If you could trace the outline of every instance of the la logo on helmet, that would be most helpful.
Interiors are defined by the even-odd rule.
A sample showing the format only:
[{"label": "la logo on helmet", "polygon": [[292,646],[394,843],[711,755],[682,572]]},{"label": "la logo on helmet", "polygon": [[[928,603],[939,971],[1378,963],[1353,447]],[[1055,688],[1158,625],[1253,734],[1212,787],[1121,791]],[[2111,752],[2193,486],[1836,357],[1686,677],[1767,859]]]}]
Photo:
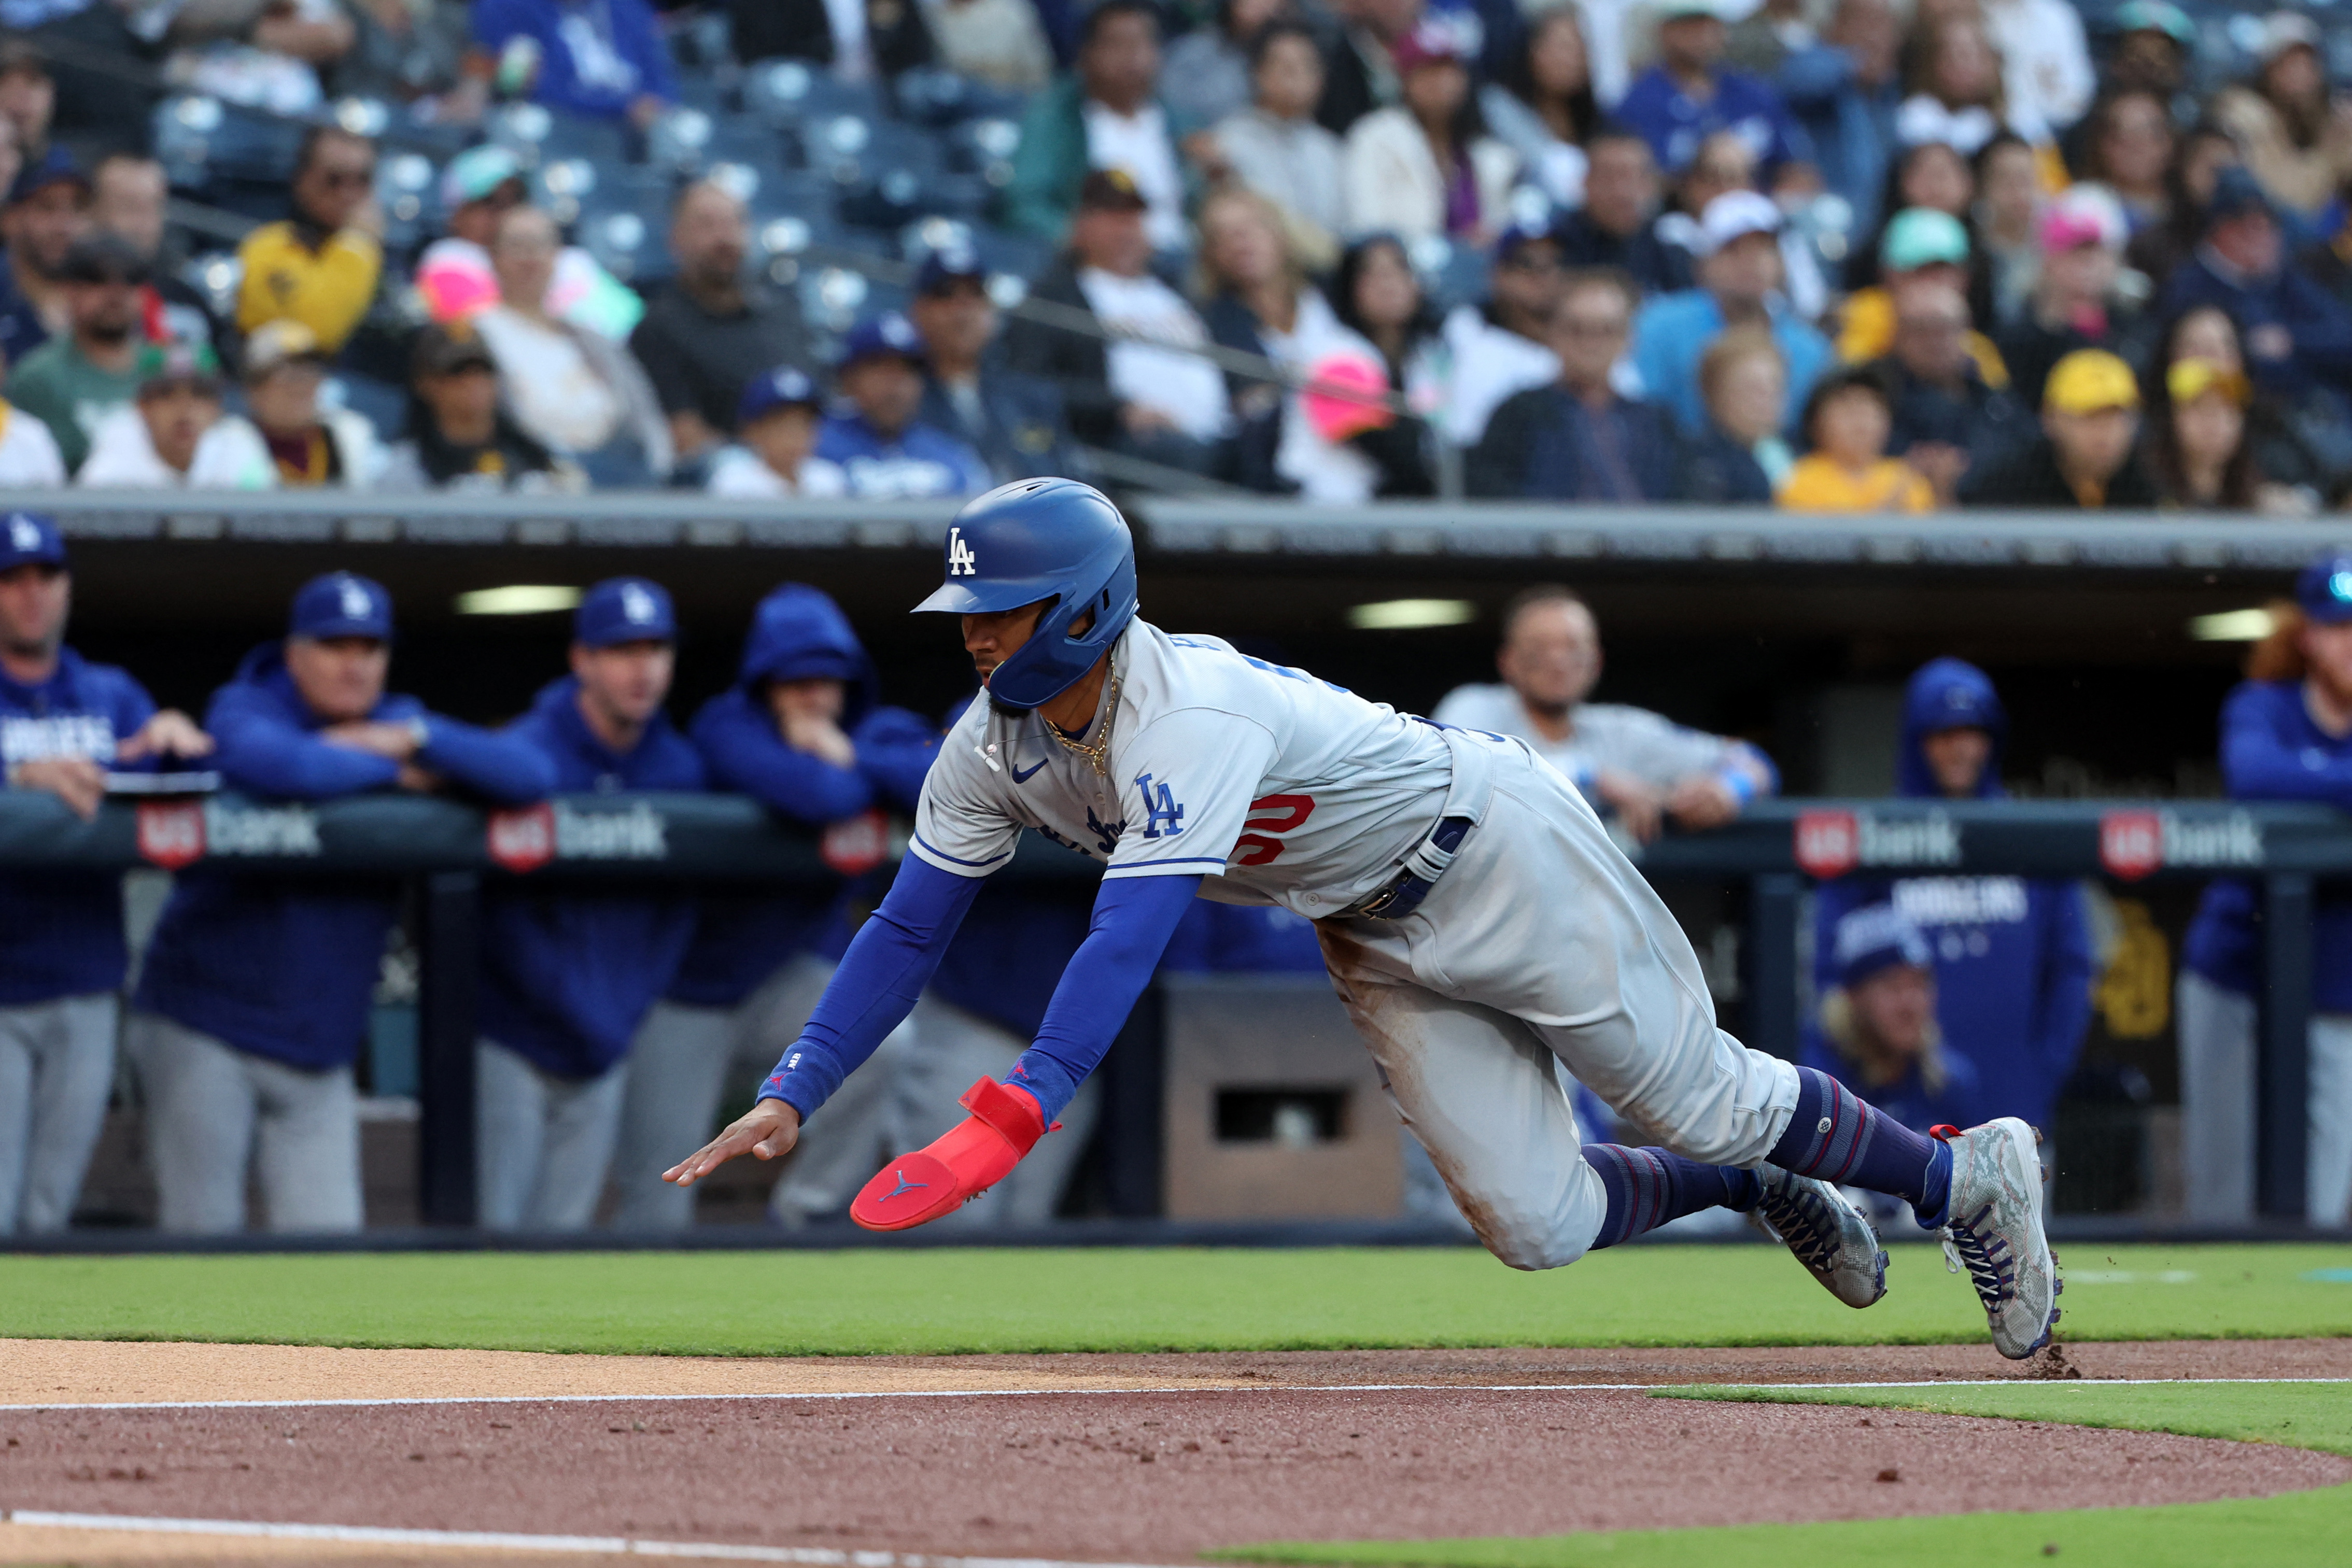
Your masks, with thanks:
[{"label": "la logo on helmet", "polygon": [[370,595],[357,581],[346,580],[341,590],[341,605],[342,616],[351,620],[362,620],[368,617],[373,608]]},{"label": "la logo on helmet", "polygon": [[948,576],[952,577],[962,575],[977,575],[976,557],[968,544],[961,539],[960,527],[951,527],[948,545]]},{"label": "la logo on helmet", "polygon": [[656,617],[656,605],[650,593],[637,584],[628,583],[623,586],[621,596],[625,618],[633,624],[652,622]]},{"label": "la logo on helmet", "polygon": [[11,547],[19,551],[29,552],[40,548],[41,538],[38,528],[30,518],[19,514],[11,518]]}]

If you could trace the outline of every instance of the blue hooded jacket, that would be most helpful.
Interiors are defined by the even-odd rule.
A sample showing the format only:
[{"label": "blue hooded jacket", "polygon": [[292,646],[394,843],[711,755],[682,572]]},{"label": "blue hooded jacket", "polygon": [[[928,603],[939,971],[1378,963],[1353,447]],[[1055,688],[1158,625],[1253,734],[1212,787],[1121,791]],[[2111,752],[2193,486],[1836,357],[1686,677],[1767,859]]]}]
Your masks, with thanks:
[{"label": "blue hooded jacket", "polygon": [[1947,1124],[1965,1128],[2008,1113],[1986,1102],[1977,1068],[1963,1055],[1948,1050],[1944,1054],[1945,1082],[1939,1091],[1929,1090],[1916,1061],[1895,1083],[1874,1086],[1864,1083],[1854,1063],[1844,1057],[1825,1036],[1811,1030],[1801,1055],[1801,1064],[1833,1077],[1864,1100],[1914,1132],[1925,1133],[1937,1124]]},{"label": "blue hooded jacket", "polygon": [[[178,875],[145,960],[135,1004],[257,1055],[310,1071],[345,1067],[356,1058],[388,933],[397,914],[399,883],[388,877],[278,877],[233,873],[201,863]],[[304,703],[285,667],[282,643],[271,643],[247,654],[232,681],[214,694],[205,722],[217,747],[210,760],[230,785],[260,797],[322,801],[395,786],[399,764],[315,737],[325,724]],[[502,805],[541,799],[555,786],[552,771],[537,753],[509,737],[431,714],[415,697],[387,694],[367,717],[394,725],[425,718],[429,738],[415,760],[454,784]]]},{"label": "blue hooded jacket", "polygon": [[[878,705],[879,682],[870,659],[839,607],[817,588],[787,583],[765,597],[755,612],[734,686],[703,705],[689,730],[713,787],[748,794],[792,822],[818,829],[858,816],[873,806],[912,812],[938,744],[939,733],[917,714]],[[788,958],[808,947],[837,959],[849,934],[840,917],[845,885],[836,881],[817,886],[704,893],[695,937],[667,995],[688,1005],[730,1009],[744,999]],[[859,754],[855,767],[844,768],[786,744],[767,705],[764,689],[772,681],[836,678],[846,687],[841,725]]]},{"label": "blue hooded jacket", "polygon": [[[0,872],[0,1006],[22,1006],[120,988],[126,969],[121,876],[116,873],[11,869]],[[119,668],[87,662],[65,647],[49,679],[36,685],[20,685],[0,670],[0,768],[52,758],[85,758],[110,767],[117,743],[133,735],[155,711],[153,701],[135,679]]]},{"label": "blue hooded jacket", "polygon": [[[2014,1115],[2049,1128],[2060,1091],[2072,1072],[2090,1019],[2094,961],[2080,888],[2072,881],[2000,876],[1848,879],[1823,885],[1816,901],[1816,995],[1835,984],[1831,957],[1837,922],[1848,910],[1888,899],[1925,935],[1936,956],[1937,1016],[1948,1057],[1964,1058],[1974,1067],[1982,1117]],[[1899,795],[1917,799],[1941,796],[1921,746],[1927,735],[1955,727],[1985,727],[1994,745],[1975,792],[1978,799],[1997,799],[2008,722],[1989,677],[1958,659],[1937,659],[1916,672],[1907,690],[1897,770]]]},{"label": "blue hooded jacket", "polygon": [[[492,883],[485,897],[479,1032],[551,1073],[583,1079],[599,1075],[621,1060],[646,1010],[669,984],[694,931],[697,903],[690,894],[517,878]],[[643,790],[698,791],[705,788],[705,770],[694,749],[658,712],[631,751],[614,754],[590,730],[578,705],[577,678],[566,674],[542,689],[528,713],[503,731],[548,760],[559,794]]]},{"label": "blue hooded jacket", "polygon": [[[2248,682],[2232,690],[2221,711],[2221,762],[2228,794],[2233,800],[2313,800],[2352,810],[2352,737],[2332,737],[2312,721],[2298,681]],[[2252,881],[2222,877],[2207,885],[2184,943],[2184,967],[2226,989],[2243,995],[2255,994],[2261,979],[2260,895]],[[2323,883],[2315,904],[2313,1007],[2321,1012],[2352,1013],[2352,897],[2337,885]]]}]

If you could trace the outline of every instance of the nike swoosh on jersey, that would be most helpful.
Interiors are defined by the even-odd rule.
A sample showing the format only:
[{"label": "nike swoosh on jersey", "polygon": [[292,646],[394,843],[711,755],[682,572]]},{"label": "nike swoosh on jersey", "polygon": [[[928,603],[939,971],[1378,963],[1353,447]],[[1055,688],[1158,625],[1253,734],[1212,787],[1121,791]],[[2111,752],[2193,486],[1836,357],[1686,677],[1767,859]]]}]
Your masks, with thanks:
[{"label": "nike swoosh on jersey", "polygon": [[1042,769],[1049,759],[1043,759],[1024,771],[1015,768],[1012,770],[1011,777],[1016,784],[1024,782]]}]

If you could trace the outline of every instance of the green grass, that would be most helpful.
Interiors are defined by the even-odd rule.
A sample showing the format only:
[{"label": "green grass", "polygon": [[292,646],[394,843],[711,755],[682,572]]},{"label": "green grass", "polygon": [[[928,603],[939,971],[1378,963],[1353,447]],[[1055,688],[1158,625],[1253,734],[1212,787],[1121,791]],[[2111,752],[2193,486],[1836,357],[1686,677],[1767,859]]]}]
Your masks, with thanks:
[{"label": "green grass", "polygon": [[[768,1354],[1336,1348],[1381,1346],[1643,1345],[1981,1343],[1986,1330],[1971,1293],[1928,1247],[1896,1248],[1888,1299],[1864,1314],[1839,1306],[1776,1248],[1643,1247],[1604,1252],[1548,1275],[1517,1274],[1474,1249],[1121,1249],[71,1257],[0,1257],[0,1336],[472,1347],[622,1353]],[[2352,1266],[2352,1246],[2080,1248],[2063,1327],[2070,1340],[2352,1335],[2352,1283],[2309,1277]]]},{"label": "green grass", "polygon": [[[1964,1562],[1975,1568],[2042,1561],[2050,1547],[2069,1568],[2339,1568],[2352,1558],[2352,1485],[2273,1498],[2158,1507],[1851,1521],[1612,1532],[1570,1536],[1410,1542],[1282,1542],[1232,1549],[1216,1556],[1247,1562],[1321,1565],[1400,1564],[1421,1568],[1818,1568],[1823,1565]],[[2278,1442],[2352,1456],[2352,1387],[2341,1384],[2122,1385],[2081,1382],[1896,1390],[1675,1389],[1661,1396],[1877,1406]]]}]

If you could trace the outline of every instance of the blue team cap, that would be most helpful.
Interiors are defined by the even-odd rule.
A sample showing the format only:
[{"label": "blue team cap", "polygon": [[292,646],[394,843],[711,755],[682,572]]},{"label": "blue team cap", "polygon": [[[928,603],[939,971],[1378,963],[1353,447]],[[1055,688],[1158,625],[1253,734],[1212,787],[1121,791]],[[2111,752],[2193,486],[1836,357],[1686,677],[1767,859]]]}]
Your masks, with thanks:
[{"label": "blue team cap", "polygon": [[924,359],[923,342],[910,321],[900,312],[891,311],[866,319],[855,326],[842,342],[835,363],[844,367],[872,357],[894,356],[916,361]]},{"label": "blue team cap", "polygon": [[967,241],[956,239],[931,250],[923,259],[916,276],[914,291],[919,298],[942,292],[948,283],[970,279],[985,281],[986,270],[974,248]]},{"label": "blue team cap", "polygon": [[2303,570],[2295,583],[2294,601],[2309,620],[2321,624],[2337,624],[2352,620],[2352,554],[2338,553],[2320,558]]},{"label": "blue team cap", "polygon": [[1915,924],[1890,904],[1874,904],[1853,910],[1837,922],[1834,937],[1834,958],[1841,987],[1851,988],[1882,970],[1900,965],[1924,968],[1932,967],[1932,952]]},{"label": "blue team cap", "polygon": [[56,522],[44,515],[12,511],[0,525],[0,572],[28,564],[40,564],[64,568],[67,559],[64,542]]},{"label": "blue team cap", "polygon": [[319,639],[361,637],[389,642],[393,633],[392,604],[388,592],[380,583],[347,571],[336,571],[315,578],[297,591],[288,624],[289,635]]},{"label": "blue team cap", "polygon": [[635,642],[675,642],[677,627],[671,598],[662,586],[642,578],[629,577],[603,580],[587,591],[575,612],[574,640],[592,649]]},{"label": "blue team cap", "polygon": [[24,164],[7,192],[6,200],[12,205],[25,201],[53,185],[68,183],[88,192],[89,180],[70,152],[63,146],[52,144],[42,157]]},{"label": "blue team cap", "polygon": [[820,406],[823,398],[814,380],[796,367],[786,365],[747,381],[737,404],[736,418],[739,429],[779,408],[790,406]]},{"label": "blue team cap", "polygon": [[1525,246],[1541,241],[1559,241],[1557,220],[1548,214],[1540,218],[1524,214],[1515,218],[1499,235],[1495,242],[1492,259],[1498,263],[1507,260]]}]

